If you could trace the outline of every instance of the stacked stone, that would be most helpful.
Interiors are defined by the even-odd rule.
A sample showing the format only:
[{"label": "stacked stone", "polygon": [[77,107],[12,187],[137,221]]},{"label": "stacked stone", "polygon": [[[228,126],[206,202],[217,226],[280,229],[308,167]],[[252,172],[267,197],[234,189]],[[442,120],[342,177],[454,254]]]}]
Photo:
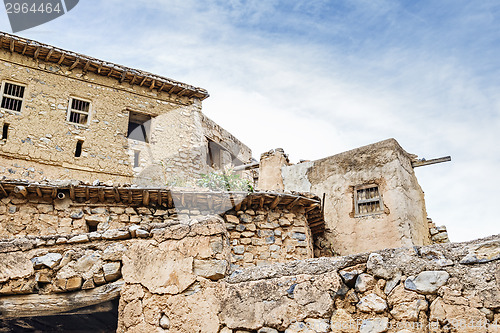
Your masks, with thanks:
[{"label": "stacked stone", "polygon": [[431,236],[431,239],[432,243],[437,244],[444,243],[448,243],[450,242],[447,231],[446,226],[437,226],[433,223],[432,219],[428,218],[429,228],[429,232]]},{"label": "stacked stone", "polygon": [[266,209],[238,211],[230,211],[225,214],[226,227],[229,232],[232,249],[232,263],[234,268],[266,265],[273,262],[283,262],[304,259],[312,257],[312,241],[304,210],[300,209],[292,211],[277,208],[273,210]]},{"label": "stacked stone", "polygon": [[6,197],[0,200],[0,238],[9,238],[33,235],[66,235],[96,231],[102,232],[106,230],[124,228],[134,224],[141,225],[179,221],[184,221],[203,215],[209,215],[211,212],[201,211],[196,209],[186,210],[167,209],[150,207],[136,207],[89,203],[85,204],[75,203],[67,198],[63,200],[49,200],[45,198],[32,197],[21,199],[13,197]]}]

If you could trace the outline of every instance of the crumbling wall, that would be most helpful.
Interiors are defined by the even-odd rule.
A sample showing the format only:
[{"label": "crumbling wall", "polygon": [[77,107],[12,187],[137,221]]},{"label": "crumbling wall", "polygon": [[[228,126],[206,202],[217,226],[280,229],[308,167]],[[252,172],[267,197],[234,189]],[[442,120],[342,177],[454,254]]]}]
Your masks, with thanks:
[{"label": "crumbling wall", "polygon": [[[410,157],[393,138],[316,161],[281,167],[285,191],[309,191],[319,196],[326,195],[323,204],[326,226],[325,239],[333,245],[336,254],[344,255],[379,250],[386,248],[430,244],[430,238],[423,193],[414,174]],[[355,215],[354,199],[355,185],[373,184],[377,185],[383,201],[383,210],[372,214]]]},{"label": "crumbling wall", "polygon": [[[216,282],[201,278],[188,280],[195,281],[190,287],[160,289],[172,285],[176,280],[159,279],[169,282],[159,286],[135,279],[127,281],[122,292],[119,332],[167,331],[172,332],[268,333],[385,332],[395,333],[422,332],[478,332],[491,333],[500,331],[500,235],[467,243],[393,249],[372,253],[333,258],[320,258],[239,270]],[[135,256],[136,263],[143,256]]]}]

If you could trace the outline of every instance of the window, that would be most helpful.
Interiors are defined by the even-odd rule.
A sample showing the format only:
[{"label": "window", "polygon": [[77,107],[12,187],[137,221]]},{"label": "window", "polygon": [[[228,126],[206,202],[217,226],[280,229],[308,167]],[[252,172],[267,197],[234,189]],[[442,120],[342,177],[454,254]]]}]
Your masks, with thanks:
[{"label": "window", "polygon": [[360,185],[354,187],[354,197],[355,215],[358,216],[368,215],[383,212],[383,207],[382,198],[380,194],[378,186],[374,184],[368,185]]},{"label": "window", "polygon": [[7,140],[8,136],[9,123],[8,125],[8,123],[4,123],[3,126],[2,134],[2,138],[3,140]]},{"label": "window", "polygon": [[7,110],[18,112],[21,112],[22,108],[22,104],[25,90],[25,87],[23,86],[7,82],[4,82],[2,90],[1,108]]},{"label": "window", "polygon": [[136,140],[144,142],[149,142],[149,138],[151,121],[151,116],[143,114],[136,112],[130,112],[129,116],[128,133],[127,137],[130,139]]},{"label": "window", "polygon": [[75,151],[75,157],[80,157],[82,152],[83,141],[79,140],[78,139]]},{"label": "window", "polygon": [[134,151],[134,168],[140,166],[140,151]]},{"label": "window", "polygon": [[90,102],[74,98],[71,98],[68,112],[67,121],[77,124],[83,125],[87,125],[89,117],[90,111]]},{"label": "window", "polygon": [[208,141],[208,145],[207,164],[210,166],[215,169],[220,169],[222,166],[222,150],[221,146],[214,142],[209,139],[207,139]]}]

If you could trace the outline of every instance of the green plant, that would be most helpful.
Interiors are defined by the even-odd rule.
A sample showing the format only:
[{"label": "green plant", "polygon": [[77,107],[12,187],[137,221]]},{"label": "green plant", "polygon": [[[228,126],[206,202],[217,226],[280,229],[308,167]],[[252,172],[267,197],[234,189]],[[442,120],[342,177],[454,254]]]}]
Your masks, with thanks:
[{"label": "green plant", "polygon": [[202,187],[208,188],[212,190],[219,191],[240,191],[253,192],[254,190],[252,184],[247,180],[240,177],[240,175],[233,173],[231,169],[226,171],[219,171],[211,172],[206,174],[202,174],[200,179],[198,179],[197,184]]}]

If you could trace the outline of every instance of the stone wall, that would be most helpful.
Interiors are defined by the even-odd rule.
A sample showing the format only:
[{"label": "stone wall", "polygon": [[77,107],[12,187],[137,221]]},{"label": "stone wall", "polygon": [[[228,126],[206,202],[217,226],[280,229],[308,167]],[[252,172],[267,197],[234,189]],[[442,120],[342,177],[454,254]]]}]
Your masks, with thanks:
[{"label": "stone wall", "polygon": [[230,211],[224,214],[225,219],[230,238],[232,250],[231,261],[235,268],[267,265],[271,263],[313,258],[313,249],[312,238],[305,212],[303,208],[290,210],[281,208],[271,210],[262,208],[258,210]]},{"label": "stone wall", "polygon": [[[424,200],[424,194],[417,181],[411,162],[413,157],[403,150],[393,138],[316,161],[281,167],[281,171],[285,190],[311,192],[319,196],[326,195],[323,203],[326,226],[325,238],[333,245],[335,254],[344,255],[379,250],[386,248],[417,245],[426,245],[431,243]],[[355,187],[361,185],[377,185],[383,204],[383,209],[375,213],[356,215],[354,199]]]},{"label": "stone wall", "polygon": [[129,279],[122,290],[120,310],[119,332],[134,332],[157,331],[165,332],[264,333],[388,332],[392,333],[431,332],[500,332],[500,235],[467,243],[393,249],[367,254],[361,254],[342,257],[313,259],[239,270],[216,282],[200,277],[191,287],[163,290],[138,279]]}]

